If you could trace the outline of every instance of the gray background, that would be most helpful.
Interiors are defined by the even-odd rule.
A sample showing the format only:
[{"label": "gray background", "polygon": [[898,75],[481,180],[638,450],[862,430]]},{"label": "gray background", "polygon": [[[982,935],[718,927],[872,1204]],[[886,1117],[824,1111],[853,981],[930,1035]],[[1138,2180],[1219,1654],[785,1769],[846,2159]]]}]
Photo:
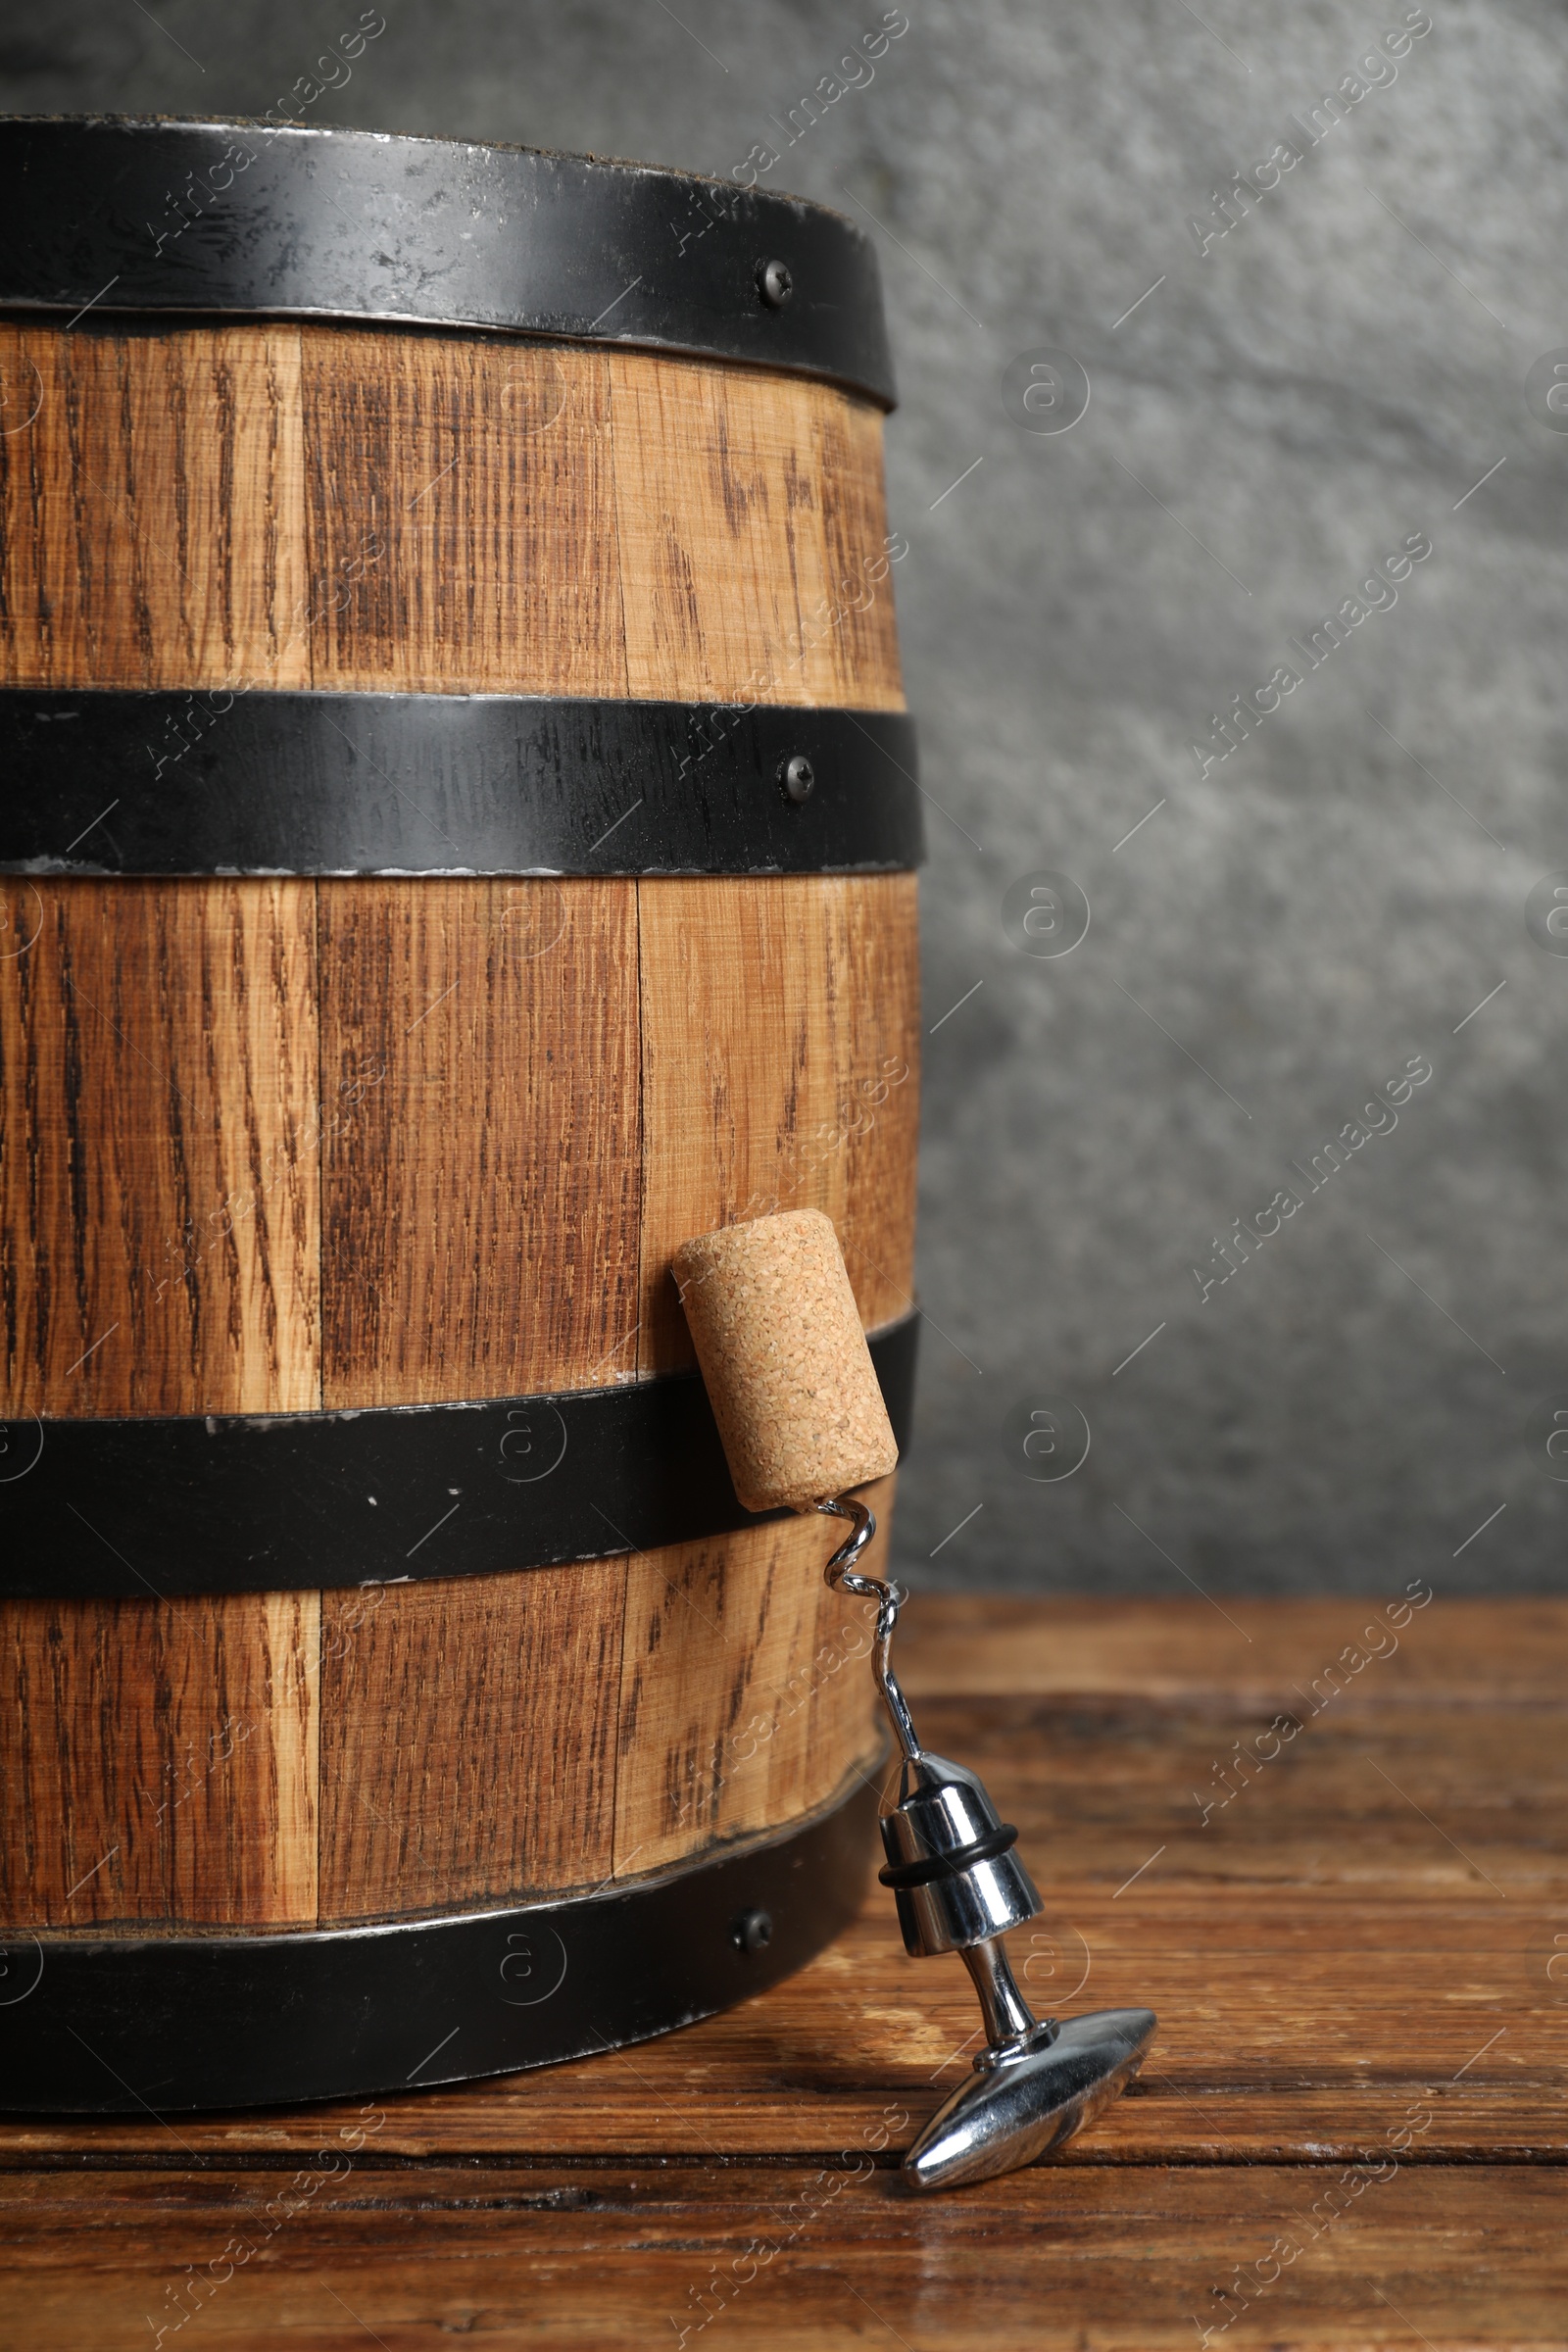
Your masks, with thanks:
[{"label": "gray background", "polygon": [[[898,1528],[904,1572],[934,1583],[1163,1592],[1396,1589],[1420,1575],[1444,1591],[1554,1589],[1568,1495],[1546,1473],[1552,1396],[1568,1388],[1561,1296],[1568,1218],[1562,1093],[1568,963],[1531,943],[1523,913],[1533,884],[1568,859],[1561,677],[1567,443],[1526,409],[1526,369],[1568,339],[1563,156],[1568,30],[1554,6],[1433,0],[1433,28],[1260,206],[1200,257],[1189,225],[1223,175],[1261,161],[1406,9],[1238,0],[954,8],[908,0],[909,29],[766,177],[860,219],[880,248],[904,399],[889,437],[891,509],[911,546],[896,576],[908,675],[933,796],[925,920],[928,1059],[919,1276],[927,1323],[919,1431]],[[585,149],[728,172],[883,12],[770,0],[615,0],[594,7],[385,0],[388,30],[307,120]],[[0,109],[265,113],[361,13],[356,0],[159,0],[155,22],[131,0],[50,1],[0,35]],[[1287,647],[1417,530],[1435,553],[1234,756],[1201,778],[1190,748],[1223,701],[1267,679]],[[1200,1300],[1192,1268],[1414,1054],[1434,1077],[1227,1285]],[[1018,954],[1000,919],[1008,883],[1042,867],[1070,874],[1093,906],[1089,936],[1056,961]],[[1002,397],[1006,364],[1040,347],[1073,353],[1093,383],[1088,413],[1058,436],[1022,431]],[[1089,1459],[1056,1484],[1026,1479],[1018,1415],[1064,1396],[1093,1428]]]}]

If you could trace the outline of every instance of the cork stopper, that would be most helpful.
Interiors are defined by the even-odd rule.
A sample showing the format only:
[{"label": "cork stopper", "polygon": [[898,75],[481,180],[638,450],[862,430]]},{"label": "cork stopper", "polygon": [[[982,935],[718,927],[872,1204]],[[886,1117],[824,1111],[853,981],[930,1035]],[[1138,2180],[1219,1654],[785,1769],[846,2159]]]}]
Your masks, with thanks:
[{"label": "cork stopper", "polygon": [[738,1496],[747,1509],[806,1508],[893,1471],[897,1448],[833,1224],[819,1211],[803,1209],[737,1224],[688,1242],[674,1253],[673,1269]]}]

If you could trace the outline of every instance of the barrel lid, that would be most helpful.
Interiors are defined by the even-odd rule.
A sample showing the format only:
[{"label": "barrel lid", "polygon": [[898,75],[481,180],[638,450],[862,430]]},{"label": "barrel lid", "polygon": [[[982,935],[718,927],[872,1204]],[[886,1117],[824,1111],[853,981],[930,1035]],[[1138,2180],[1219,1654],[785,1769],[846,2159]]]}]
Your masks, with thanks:
[{"label": "barrel lid", "polygon": [[85,116],[0,118],[0,309],[62,313],[73,325],[90,313],[190,316],[236,314],[492,329],[667,350],[831,379],[891,408],[895,395],[875,254],[863,232],[844,216],[799,199],[662,168],[503,145],[253,121]]}]

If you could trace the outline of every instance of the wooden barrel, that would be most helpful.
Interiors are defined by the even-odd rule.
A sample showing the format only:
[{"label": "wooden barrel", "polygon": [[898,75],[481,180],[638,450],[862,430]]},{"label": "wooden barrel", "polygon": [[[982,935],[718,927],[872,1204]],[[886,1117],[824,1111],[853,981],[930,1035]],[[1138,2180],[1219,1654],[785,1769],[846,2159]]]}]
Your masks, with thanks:
[{"label": "wooden barrel", "polygon": [[852,225],[818,209],[666,172],[453,143],[261,125],[94,121],[0,122],[0,1299],[7,1348],[0,1511],[0,2106],[137,2111],[420,2085],[571,2056],[667,2029],[775,1981],[840,1930],[863,1887],[878,1750],[864,1609],[824,1588],[822,1521],[743,1512],[730,1489],[667,1268],[681,1241],[728,1220],[799,1204],[833,1216],[901,1436],[912,1378],[918,804],[896,648],[880,429],[891,393],[873,258]]}]

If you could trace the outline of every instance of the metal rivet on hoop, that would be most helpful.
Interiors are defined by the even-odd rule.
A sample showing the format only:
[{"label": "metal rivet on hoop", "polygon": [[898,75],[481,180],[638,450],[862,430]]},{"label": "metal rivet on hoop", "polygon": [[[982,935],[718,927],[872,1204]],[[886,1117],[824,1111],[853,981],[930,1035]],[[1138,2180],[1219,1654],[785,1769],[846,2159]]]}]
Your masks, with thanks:
[{"label": "metal rivet on hoop", "polygon": [[773,259],[760,266],[758,275],[759,290],[761,301],[767,307],[780,310],[787,305],[793,293],[793,278],[789,268],[781,260]]},{"label": "metal rivet on hoop", "polygon": [[795,755],[780,766],[779,779],[786,797],[795,805],[802,805],[810,798],[815,782],[814,770],[808,759],[802,755]]},{"label": "metal rivet on hoop", "polygon": [[738,1917],[732,1929],[732,1940],[741,1951],[754,1955],[765,1948],[772,1939],[773,1926],[770,1914],[764,1910],[758,1909],[745,1912]]}]

